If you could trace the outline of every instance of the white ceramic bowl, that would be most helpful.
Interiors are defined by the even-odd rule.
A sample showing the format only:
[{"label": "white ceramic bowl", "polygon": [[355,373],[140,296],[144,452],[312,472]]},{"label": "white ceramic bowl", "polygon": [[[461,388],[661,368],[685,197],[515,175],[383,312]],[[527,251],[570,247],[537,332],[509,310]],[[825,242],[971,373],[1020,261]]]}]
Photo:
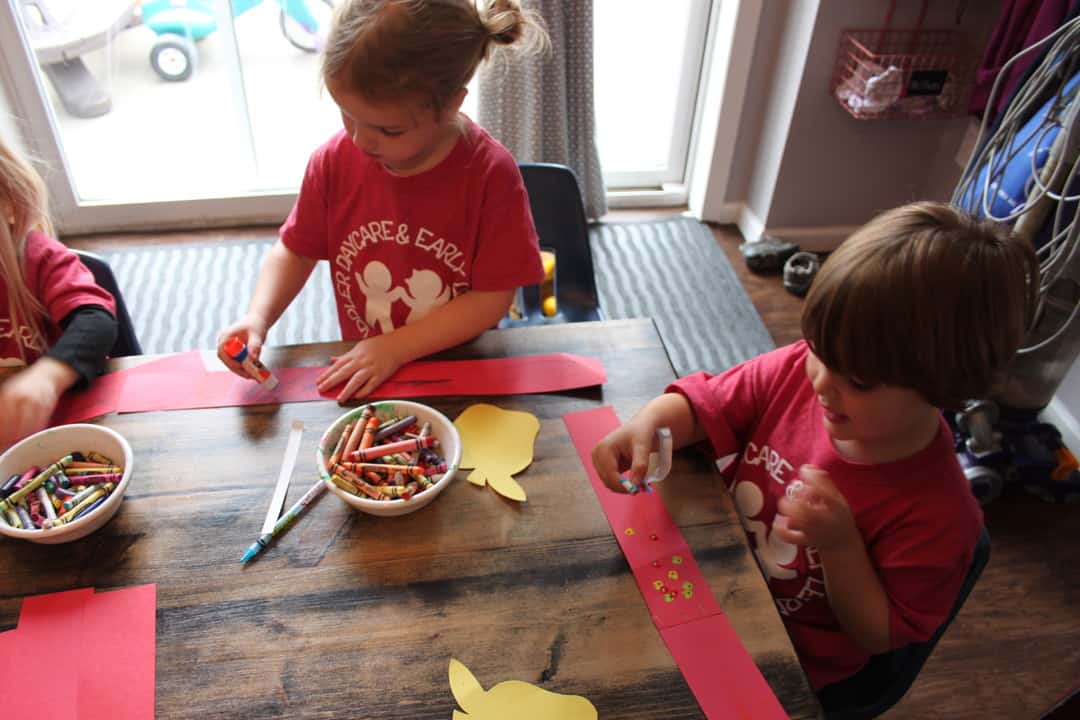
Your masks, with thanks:
[{"label": "white ceramic bowl", "polygon": [[407,499],[376,500],[364,497],[359,497],[339,488],[330,480],[327,463],[344,428],[352,420],[358,419],[363,410],[363,406],[353,409],[341,416],[324,432],[316,452],[316,460],[319,473],[328,489],[356,510],[379,516],[397,516],[413,512],[431,503],[452,481],[461,460],[461,440],[458,431],[447,417],[437,410],[425,405],[408,401],[395,400],[370,403],[380,419],[416,415],[418,425],[428,421],[431,427],[430,432],[439,442],[439,447],[435,450],[447,463],[447,471],[429,488]]},{"label": "white ceramic bowl", "polygon": [[0,478],[5,479],[32,466],[44,467],[75,451],[84,452],[95,451],[109,458],[124,468],[121,480],[105,502],[89,513],[67,524],[40,530],[17,529],[0,521],[0,534],[43,544],[55,544],[69,542],[82,538],[103,526],[118,510],[130,481],[133,465],[133,453],[127,440],[112,429],[92,424],[72,424],[46,429],[19,441],[0,456]]}]

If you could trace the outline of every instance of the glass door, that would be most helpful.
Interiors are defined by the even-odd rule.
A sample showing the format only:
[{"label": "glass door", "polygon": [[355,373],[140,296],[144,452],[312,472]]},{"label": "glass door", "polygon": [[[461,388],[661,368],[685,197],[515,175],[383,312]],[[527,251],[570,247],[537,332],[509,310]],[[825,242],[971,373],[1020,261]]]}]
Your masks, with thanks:
[{"label": "glass door", "polygon": [[44,164],[59,224],[68,232],[168,223],[171,215],[190,224],[193,217],[209,222],[224,216],[250,222],[280,221],[287,212],[311,151],[340,126],[339,114],[320,84],[318,55],[333,7],[329,0],[0,0],[0,55],[8,72],[4,78],[14,117],[24,130],[24,143]]}]

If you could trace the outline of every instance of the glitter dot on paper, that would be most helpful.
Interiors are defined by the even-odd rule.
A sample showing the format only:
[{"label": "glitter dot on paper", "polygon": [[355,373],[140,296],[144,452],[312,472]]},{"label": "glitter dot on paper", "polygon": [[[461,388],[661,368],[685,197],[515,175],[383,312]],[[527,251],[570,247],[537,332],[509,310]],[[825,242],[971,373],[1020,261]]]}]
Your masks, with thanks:
[{"label": "glitter dot on paper", "polygon": [[659,580],[654,580],[653,585],[654,589],[661,591],[663,591],[664,587],[663,583]]},{"label": "glitter dot on paper", "polygon": [[668,578],[673,580],[677,580],[679,577],[678,572],[674,570],[672,570],[668,572]]},{"label": "glitter dot on paper", "polygon": [[673,593],[666,593],[664,596],[665,601],[669,603],[674,601],[675,599],[675,594]]},{"label": "glitter dot on paper", "polygon": [[649,536],[651,540],[656,541],[659,539],[658,535],[655,533],[653,533]]},{"label": "glitter dot on paper", "polygon": [[682,563],[683,559],[678,555],[674,555],[671,560],[672,564],[673,564],[677,565]]},{"label": "glitter dot on paper", "polygon": [[631,527],[625,529],[625,534],[629,536],[633,536],[635,534],[635,530]]},{"label": "glitter dot on paper", "polygon": [[688,589],[689,590],[684,590],[682,594],[684,598],[690,600],[693,596],[693,591]]},{"label": "glitter dot on paper", "polygon": [[665,585],[661,585],[660,589],[663,593],[667,593],[669,592],[669,588]]},{"label": "glitter dot on paper", "polygon": [[683,586],[684,591],[692,591],[693,587],[692,583],[688,581],[686,581],[687,582],[684,582],[682,588]]}]

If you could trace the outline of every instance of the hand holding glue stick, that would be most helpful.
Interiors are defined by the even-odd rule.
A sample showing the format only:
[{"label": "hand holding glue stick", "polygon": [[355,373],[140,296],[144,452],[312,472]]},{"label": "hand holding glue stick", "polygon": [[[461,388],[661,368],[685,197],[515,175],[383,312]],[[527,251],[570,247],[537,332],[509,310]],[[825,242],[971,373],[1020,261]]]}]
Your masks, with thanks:
[{"label": "hand holding glue stick", "polygon": [[278,384],[277,378],[257,359],[250,355],[247,347],[240,338],[233,336],[227,339],[222,348],[231,359],[239,363],[249,375],[263,386],[266,390],[273,390]]},{"label": "hand holding glue stick", "polygon": [[652,492],[651,485],[666,478],[670,471],[672,463],[673,446],[672,433],[668,427],[661,427],[656,429],[657,445],[657,464],[648,471],[639,489],[631,480],[625,477],[620,477],[620,484],[631,494],[635,494],[641,489],[648,493]]}]

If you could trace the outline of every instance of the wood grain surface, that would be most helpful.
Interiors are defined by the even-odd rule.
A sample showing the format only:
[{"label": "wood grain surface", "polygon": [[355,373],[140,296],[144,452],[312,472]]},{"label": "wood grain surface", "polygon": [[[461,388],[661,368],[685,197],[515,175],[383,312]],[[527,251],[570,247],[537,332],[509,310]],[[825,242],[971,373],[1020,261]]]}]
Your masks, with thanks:
[{"label": "wood grain surface", "polygon": [[[438,357],[446,360],[571,351],[604,362],[609,381],[602,387],[541,395],[417,398],[453,418],[475,401],[533,413],[541,422],[532,465],[517,478],[530,498],[521,506],[458,478],[430,506],[410,515],[387,519],[358,514],[327,492],[253,563],[242,568],[239,557],[256,538],[275,484],[292,420],[301,419],[306,426],[286,508],[316,481],[315,448],[322,431],[345,410],[330,401],[108,416],[99,420],[128,438],[136,454],[131,485],[118,514],[100,531],[76,543],[51,547],[0,539],[0,630],[15,626],[22,596],[89,586],[103,589],[157,583],[156,709],[158,718],[449,718],[456,707],[446,674],[452,656],[468,666],[485,689],[507,679],[525,680],[554,692],[584,695],[605,720],[704,717],[648,615],[645,605],[561,420],[564,413],[610,404],[624,421],[675,377],[651,320],[628,320],[494,331]],[[819,711],[718,475],[699,452],[677,452],[671,477],[658,488],[732,625],[792,718],[819,717]],[[269,366],[322,365],[341,343],[268,349],[262,357]]]}]

